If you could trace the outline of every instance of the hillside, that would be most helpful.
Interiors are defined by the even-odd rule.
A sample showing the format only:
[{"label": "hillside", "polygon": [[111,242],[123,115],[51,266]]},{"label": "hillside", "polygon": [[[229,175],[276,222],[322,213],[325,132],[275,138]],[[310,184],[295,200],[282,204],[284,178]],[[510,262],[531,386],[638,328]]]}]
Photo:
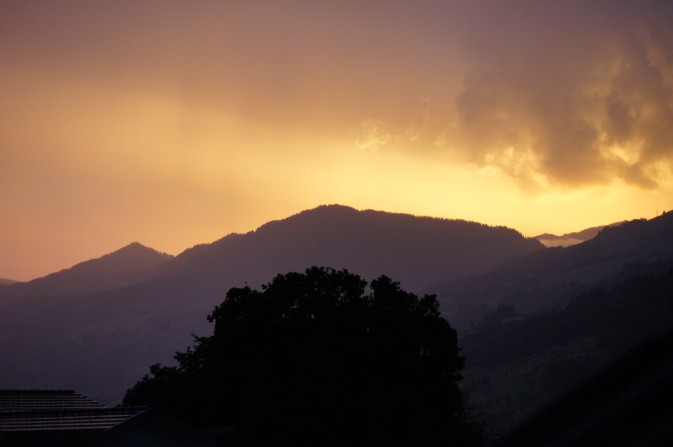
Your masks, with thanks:
[{"label": "hillside", "polygon": [[604,225],[588,228],[575,232],[567,233],[562,235],[558,235],[547,233],[541,234],[533,237],[547,247],[565,247],[581,243],[596,237],[600,231],[607,227],[616,226],[625,222],[619,222],[608,225]]},{"label": "hillside", "polygon": [[7,285],[11,284],[16,283],[16,281],[9,279],[4,278],[0,278],[0,285]]},{"label": "hillside", "polygon": [[105,283],[106,291],[92,282],[95,292],[77,295],[60,288],[60,294],[29,296],[0,305],[0,357],[8,360],[0,371],[0,387],[74,388],[103,401],[116,404],[126,389],[146,373],[148,365],[158,362],[169,362],[174,351],[190,345],[190,334],[207,334],[211,329],[205,317],[223,298],[230,287],[248,284],[254,287],[269,281],[278,273],[301,271],[312,265],[346,268],[368,279],[384,274],[400,282],[405,289],[417,291],[443,280],[484,273],[511,257],[540,249],[542,245],[513,230],[470,222],[357,210],[341,206],[324,206],[267,224],[250,233],[229,235],[211,244],[201,245],[143,271],[144,280],[130,284]]},{"label": "hillside", "polygon": [[670,404],[670,397],[673,393],[673,331],[644,342],[601,369],[573,388],[557,401],[537,412],[505,438],[505,442],[498,444],[503,446],[542,445],[605,445],[656,446],[673,445],[673,413],[666,410]]},{"label": "hillside", "polygon": [[175,260],[166,266],[166,273],[171,276],[188,274],[193,277],[211,280],[215,276],[225,275],[235,281],[258,285],[281,271],[301,271],[310,266],[318,265],[349,269],[365,277],[373,277],[383,273],[401,282],[404,287],[416,290],[440,281],[488,271],[515,255],[531,252],[542,247],[536,240],[523,238],[517,231],[503,227],[493,227],[473,222],[387,213],[372,210],[360,211],[345,206],[331,205],[308,210],[283,220],[270,222],[245,235],[233,234],[211,244],[194,247],[177,256]]},{"label": "hillside", "polygon": [[508,431],[536,412],[553,403],[576,386],[629,350],[669,331],[673,324],[672,296],[673,284],[673,212],[649,220],[636,220],[602,230],[594,239],[572,247],[541,250],[513,259],[502,268],[490,273],[445,284],[444,313],[457,317],[451,321],[461,322],[461,346],[467,359],[463,386],[472,407],[488,428],[491,439]]},{"label": "hillside", "polygon": [[[642,273],[627,280],[616,279],[604,287],[591,290],[573,297],[563,309],[532,316],[518,315],[510,309],[507,313],[503,307],[499,315],[493,314],[478,327],[476,331],[462,338],[461,346],[467,359],[463,387],[472,408],[477,410],[493,436],[503,433],[520,424],[537,411],[553,403],[590,376],[604,368],[621,355],[652,339],[669,333],[673,327],[673,260],[639,266]],[[592,402],[592,395],[586,395],[585,406]],[[632,371],[637,371],[640,365],[631,365]]]},{"label": "hillside", "polygon": [[607,227],[594,238],[583,243],[568,247],[559,247],[536,251],[512,259],[499,268],[486,274],[447,282],[434,288],[442,304],[444,313],[454,325],[465,332],[471,325],[479,323],[483,317],[503,306],[512,306],[519,314],[532,314],[561,308],[575,295],[610,282],[618,274],[622,280],[640,274],[639,265],[657,261],[673,259],[673,212],[648,220],[634,220],[615,227]]},{"label": "hillside", "polygon": [[112,253],[107,254],[99,258],[86,261],[64,270],[27,282],[14,284],[2,290],[0,298],[30,298],[74,294],[84,294],[122,287],[145,280],[160,265],[174,257],[157,251],[135,242]]},{"label": "hillside", "polygon": [[191,334],[206,335],[212,330],[205,317],[233,286],[267,284],[277,272],[301,271],[313,264],[348,269],[368,279],[384,273],[415,293],[437,293],[445,316],[461,332],[459,341],[467,360],[464,385],[470,403],[495,434],[502,434],[537,409],[548,404],[628,348],[669,328],[673,262],[673,212],[648,220],[636,220],[602,230],[594,239],[566,248],[544,248],[538,241],[524,238],[514,230],[470,222],[367,211],[340,206],[324,206],[264,225],[246,234],[232,234],[210,244],[199,245],[172,258],[137,244],[30,283],[1,286],[0,299],[5,290],[22,290],[24,294],[0,301],[0,388],[74,388],[104,402],[116,404],[126,389],[144,375],[151,363],[169,363],[174,351],[191,345]]}]

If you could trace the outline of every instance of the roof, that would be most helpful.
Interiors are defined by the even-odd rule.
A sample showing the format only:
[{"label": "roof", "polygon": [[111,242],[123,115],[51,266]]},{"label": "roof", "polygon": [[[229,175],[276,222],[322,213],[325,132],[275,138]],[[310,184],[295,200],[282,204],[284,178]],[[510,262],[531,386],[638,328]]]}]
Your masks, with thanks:
[{"label": "roof", "polygon": [[126,422],[147,411],[147,407],[126,407],[108,408],[86,397],[69,390],[0,390],[0,433],[27,433],[64,432],[71,431],[87,433],[108,431]]},{"label": "roof", "polygon": [[103,405],[71,390],[0,390],[0,412],[15,411],[29,411],[36,410],[40,411],[54,409],[64,410],[67,409],[86,409],[105,408]]},{"label": "roof", "polygon": [[86,430],[105,431],[112,429],[146,411],[146,408],[99,408],[90,410],[82,409],[4,412],[0,413],[0,432],[43,431],[82,431]]}]

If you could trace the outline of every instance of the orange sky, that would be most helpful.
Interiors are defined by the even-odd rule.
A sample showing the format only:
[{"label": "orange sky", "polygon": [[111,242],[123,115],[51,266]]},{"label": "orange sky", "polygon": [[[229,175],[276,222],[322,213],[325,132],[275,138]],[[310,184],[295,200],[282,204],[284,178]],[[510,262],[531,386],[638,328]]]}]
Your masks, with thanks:
[{"label": "orange sky", "polygon": [[526,235],[567,232],[626,219],[649,217],[673,207],[673,44],[673,6],[657,1],[386,1],[355,2],[275,1],[262,2],[176,1],[23,1],[0,2],[0,277],[28,280],[114,250],[134,241],[174,254],[197,243],[209,242],[321,204],[338,203],[356,207],[471,220],[516,228]]}]

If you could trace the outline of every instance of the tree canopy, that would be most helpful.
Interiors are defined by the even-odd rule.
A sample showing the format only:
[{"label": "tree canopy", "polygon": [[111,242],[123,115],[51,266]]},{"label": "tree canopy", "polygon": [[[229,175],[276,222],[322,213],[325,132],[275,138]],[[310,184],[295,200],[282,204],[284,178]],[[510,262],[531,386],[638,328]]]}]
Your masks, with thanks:
[{"label": "tree canopy", "polygon": [[419,297],[400,288],[399,284],[384,275],[368,283],[349,271],[314,267],[303,272],[278,275],[260,291],[247,287],[230,289],[225,299],[207,318],[215,324],[213,336],[196,337],[193,347],[175,355],[178,365],[174,367],[153,365],[148,374],[127,392],[123,403],[151,405],[201,425],[232,425],[236,427],[239,442],[254,445],[300,445],[391,444],[428,445],[451,440],[466,444],[472,434],[465,420],[461,395],[457,386],[463,362],[458,350],[456,333],[440,314],[434,294]]}]

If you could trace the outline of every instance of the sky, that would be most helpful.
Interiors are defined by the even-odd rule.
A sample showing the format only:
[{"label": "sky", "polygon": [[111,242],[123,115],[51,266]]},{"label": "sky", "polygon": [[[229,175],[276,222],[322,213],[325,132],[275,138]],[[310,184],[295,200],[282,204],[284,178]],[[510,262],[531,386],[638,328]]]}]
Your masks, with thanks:
[{"label": "sky", "polygon": [[198,243],[204,243],[324,204],[339,203],[353,207],[468,220],[512,227],[529,236],[547,232],[559,234],[628,219],[651,218],[673,207],[673,4],[669,1],[572,0],[366,1],[193,1],[7,0],[0,2],[0,277],[26,281],[102,255],[136,241],[172,255]]}]

